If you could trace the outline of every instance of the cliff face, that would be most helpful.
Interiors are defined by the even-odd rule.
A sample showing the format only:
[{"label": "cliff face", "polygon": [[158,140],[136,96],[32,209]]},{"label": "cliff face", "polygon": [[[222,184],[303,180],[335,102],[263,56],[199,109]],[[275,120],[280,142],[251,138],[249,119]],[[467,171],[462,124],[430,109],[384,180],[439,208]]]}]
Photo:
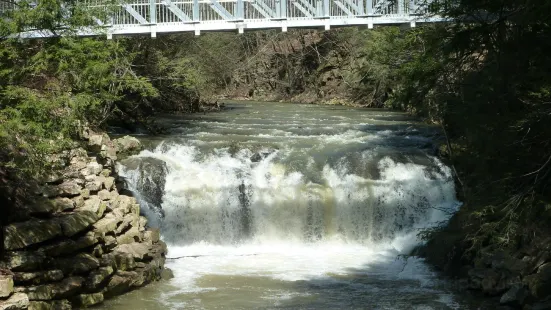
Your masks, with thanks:
[{"label": "cliff face", "polygon": [[107,135],[85,133],[86,148],[76,148],[55,158],[63,168],[59,172],[46,177],[44,183],[35,190],[36,197],[29,198],[33,202],[12,211],[10,223],[3,227],[5,256],[0,262],[0,309],[67,309],[90,306],[101,302],[106,299],[171,275],[170,271],[164,268],[166,244],[160,240],[158,229],[147,228],[147,219],[140,215],[140,207],[135,198],[119,193],[121,188],[114,170],[117,156],[126,155],[139,150],[141,146],[135,138],[126,137],[112,141]]}]

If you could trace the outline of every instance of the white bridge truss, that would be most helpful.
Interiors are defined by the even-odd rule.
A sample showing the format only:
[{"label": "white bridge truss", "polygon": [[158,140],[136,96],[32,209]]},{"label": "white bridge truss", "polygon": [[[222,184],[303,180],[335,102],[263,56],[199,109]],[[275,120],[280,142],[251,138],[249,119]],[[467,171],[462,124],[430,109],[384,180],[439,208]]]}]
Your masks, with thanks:
[{"label": "white bridge truss", "polygon": [[[107,22],[97,19],[97,23],[105,28],[108,39],[115,35],[149,34],[154,38],[158,33],[193,32],[198,35],[203,31],[235,31],[242,33],[247,30],[262,29],[281,29],[284,33],[289,28],[321,28],[327,30],[332,27],[355,26],[364,26],[371,29],[375,25],[408,24],[413,27],[419,22],[437,22],[443,20],[437,16],[426,17],[426,0],[130,0],[120,4]],[[87,6],[98,8],[104,6],[101,0],[85,0]],[[82,31],[82,35],[97,35],[97,31]]]}]

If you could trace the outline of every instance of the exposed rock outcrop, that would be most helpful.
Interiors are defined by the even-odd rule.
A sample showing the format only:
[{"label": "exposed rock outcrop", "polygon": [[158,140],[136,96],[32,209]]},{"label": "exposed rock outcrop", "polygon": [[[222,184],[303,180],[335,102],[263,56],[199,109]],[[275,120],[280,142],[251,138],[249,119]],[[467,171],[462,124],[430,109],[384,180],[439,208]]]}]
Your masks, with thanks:
[{"label": "exposed rock outcrop", "polygon": [[114,185],[117,177],[114,173],[114,165],[118,155],[132,154],[142,149],[139,141],[131,136],[111,141],[106,134],[87,133],[86,148],[77,148],[55,159],[67,163],[62,170],[44,178],[45,182],[39,191],[34,203],[18,211],[17,222],[6,225],[3,229],[6,255],[0,262],[0,309],[71,309],[75,307],[88,307],[102,302],[106,298],[111,297],[160,279],[171,272],[164,270],[166,246],[160,239],[159,230],[147,228],[147,220],[140,215],[140,206],[135,198],[120,194]]}]

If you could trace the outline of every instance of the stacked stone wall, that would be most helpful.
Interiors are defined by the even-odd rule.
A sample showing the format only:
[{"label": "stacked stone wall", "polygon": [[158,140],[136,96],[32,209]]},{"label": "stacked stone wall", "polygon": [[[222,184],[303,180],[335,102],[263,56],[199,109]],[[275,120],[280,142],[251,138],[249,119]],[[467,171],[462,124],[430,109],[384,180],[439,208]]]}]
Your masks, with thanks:
[{"label": "stacked stone wall", "polygon": [[85,132],[83,146],[51,158],[63,168],[44,178],[44,182],[36,191],[28,204],[15,210],[14,221],[4,227],[4,248],[7,254],[0,262],[0,309],[68,309],[91,306],[100,303],[105,299],[124,293],[171,274],[164,266],[167,249],[157,229],[148,228],[146,218],[140,215],[140,206],[135,198],[120,193],[121,187],[115,172],[115,162],[118,156],[134,153],[141,148],[139,141],[131,137],[114,140],[103,134],[92,134]]}]

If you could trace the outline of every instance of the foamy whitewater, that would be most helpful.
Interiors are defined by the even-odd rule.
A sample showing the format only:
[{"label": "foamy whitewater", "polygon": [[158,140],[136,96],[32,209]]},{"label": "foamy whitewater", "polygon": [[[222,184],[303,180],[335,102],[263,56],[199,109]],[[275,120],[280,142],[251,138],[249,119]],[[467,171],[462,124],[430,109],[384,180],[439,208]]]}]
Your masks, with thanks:
[{"label": "foamy whitewater", "polygon": [[129,189],[135,192],[151,225],[161,228],[163,240],[169,245],[168,266],[176,275],[169,283],[148,291],[140,304],[123,296],[110,305],[117,308],[169,309],[332,309],[336,308],[387,309],[458,309],[462,307],[446,286],[419,258],[402,258],[420,243],[416,236],[419,230],[445,222],[459,207],[450,170],[432,155],[431,139],[437,132],[396,113],[350,109],[277,104],[238,104],[229,112],[182,118],[172,117],[163,120],[172,126],[172,134],[165,138],[149,141],[152,147],[120,164],[118,173],[126,179]]}]

